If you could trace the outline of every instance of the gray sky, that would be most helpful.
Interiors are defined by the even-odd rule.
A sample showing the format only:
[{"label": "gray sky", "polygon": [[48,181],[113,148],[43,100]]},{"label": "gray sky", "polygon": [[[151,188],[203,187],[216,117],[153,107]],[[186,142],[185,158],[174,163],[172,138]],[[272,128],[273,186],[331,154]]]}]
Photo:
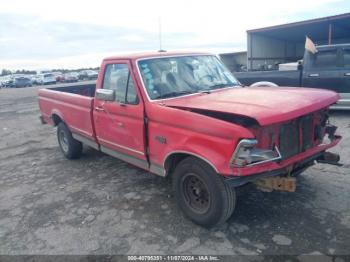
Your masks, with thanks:
[{"label": "gray sky", "polygon": [[350,3],[342,0],[323,0],[313,1],[287,0],[283,1],[277,0],[252,1],[248,0],[235,1],[229,0],[202,1],[190,0],[160,0],[138,1],[134,0],[120,1],[75,1],[71,0],[49,1],[36,1],[0,0],[0,68],[15,69],[24,69],[74,68],[88,66],[99,66],[103,57],[119,53],[134,52],[159,49],[158,24],[160,16],[162,21],[162,35],[163,49],[170,50],[179,50],[186,49],[205,50],[217,53],[222,52],[246,50],[246,30],[250,29],[350,12]]}]

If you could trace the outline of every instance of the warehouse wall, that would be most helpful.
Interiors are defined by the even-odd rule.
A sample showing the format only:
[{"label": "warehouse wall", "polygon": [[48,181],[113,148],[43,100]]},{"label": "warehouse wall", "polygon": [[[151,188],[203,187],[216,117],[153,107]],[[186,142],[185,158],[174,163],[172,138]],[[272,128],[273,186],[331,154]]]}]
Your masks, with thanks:
[{"label": "warehouse wall", "polygon": [[304,43],[299,43],[281,40],[261,35],[248,33],[248,37],[247,41],[248,45],[248,69],[256,70],[269,69],[273,69],[277,68],[276,64],[280,63],[296,61],[302,57],[304,49]]},{"label": "warehouse wall", "polygon": [[240,71],[242,66],[246,68],[247,64],[247,53],[245,52],[236,52],[238,53],[221,54],[219,55],[221,59],[226,66],[231,72],[235,72]]},{"label": "warehouse wall", "polygon": [[[350,37],[348,38],[342,38],[332,39],[332,44],[339,44],[346,43],[350,43]],[[324,45],[328,44],[328,40],[314,40],[315,44],[318,45]]]},{"label": "warehouse wall", "polygon": [[[251,33],[247,33],[248,53],[248,60],[247,64],[248,66],[248,70],[272,70],[278,68],[277,64],[281,63],[292,62],[302,59],[304,52],[304,48],[305,40],[292,42],[287,40],[282,40],[262,35]],[[332,39],[332,44],[346,43],[350,43],[350,37],[348,38],[344,38]],[[318,45],[325,45],[329,43],[327,39],[322,40],[314,39],[312,40]]]}]

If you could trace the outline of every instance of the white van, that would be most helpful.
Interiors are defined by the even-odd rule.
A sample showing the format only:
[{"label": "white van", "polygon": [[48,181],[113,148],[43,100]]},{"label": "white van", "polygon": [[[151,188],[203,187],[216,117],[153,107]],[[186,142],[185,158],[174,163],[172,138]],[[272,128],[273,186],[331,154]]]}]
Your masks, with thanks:
[{"label": "white van", "polygon": [[56,84],[56,80],[54,75],[51,73],[46,73],[38,75],[38,82],[41,84],[45,85],[52,84]]}]

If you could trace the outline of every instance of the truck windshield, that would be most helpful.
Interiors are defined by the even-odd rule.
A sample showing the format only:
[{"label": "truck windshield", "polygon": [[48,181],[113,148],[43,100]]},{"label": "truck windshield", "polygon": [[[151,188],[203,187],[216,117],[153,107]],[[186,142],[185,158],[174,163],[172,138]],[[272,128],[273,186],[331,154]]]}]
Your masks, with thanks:
[{"label": "truck windshield", "polygon": [[237,86],[239,83],[234,77],[223,65],[218,58],[212,55],[202,55],[198,56],[187,56],[169,57],[155,58],[138,61],[138,65],[148,96],[152,99],[157,99],[173,97],[188,94],[200,92],[210,92],[210,90],[227,87]]}]

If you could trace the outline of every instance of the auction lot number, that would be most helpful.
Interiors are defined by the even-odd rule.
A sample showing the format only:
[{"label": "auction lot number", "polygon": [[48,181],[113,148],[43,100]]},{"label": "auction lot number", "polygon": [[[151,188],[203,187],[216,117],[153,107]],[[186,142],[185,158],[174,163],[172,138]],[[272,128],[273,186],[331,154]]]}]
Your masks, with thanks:
[{"label": "auction lot number", "polygon": [[220,260],[218,257],[214,256],[209,256],[203,255],[204,256],[197,255],[199,256],[194,256],[170,255],[145,255],[141,255],[139,256],[128,256],[128,261],[216,261]]}]

